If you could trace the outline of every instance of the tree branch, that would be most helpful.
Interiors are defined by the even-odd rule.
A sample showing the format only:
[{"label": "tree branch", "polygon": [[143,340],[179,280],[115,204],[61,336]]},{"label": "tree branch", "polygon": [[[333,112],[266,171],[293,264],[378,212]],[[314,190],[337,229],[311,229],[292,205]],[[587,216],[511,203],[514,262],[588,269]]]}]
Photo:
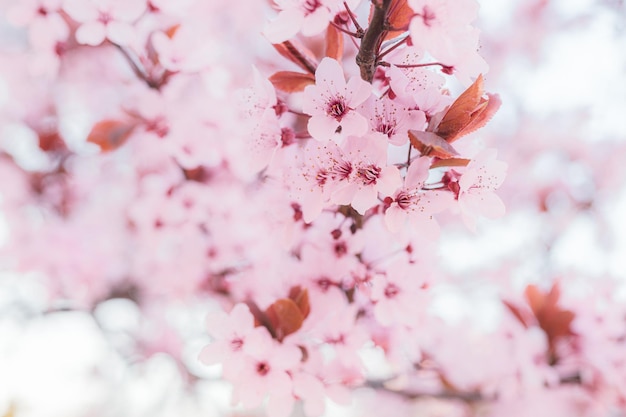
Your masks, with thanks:
[{"label": "tree branch", "polygon": [[452,399],[459,400],[470,403],[493,400],[493,398],[486,398],[479,392],[475,391],[467,392],[457,391],[445,389],[441,391],[435,392],[404,391],[391,389],[385,386],[385,381],[367,381],[365,386],[381,391],[397,395],[406,399],[413,400],[421,398]]},{"label": "tree branch", "polygon": [[382,3],[374,3],[374,12],[369,26],[366,30],[361,42],[358,53],[356,57],[356,62],[360,69],[360,74],[362,79],[371,83],[373,79],[377,62],[377,53],[386,32],[387,15],[392,0],[382,0]]}]

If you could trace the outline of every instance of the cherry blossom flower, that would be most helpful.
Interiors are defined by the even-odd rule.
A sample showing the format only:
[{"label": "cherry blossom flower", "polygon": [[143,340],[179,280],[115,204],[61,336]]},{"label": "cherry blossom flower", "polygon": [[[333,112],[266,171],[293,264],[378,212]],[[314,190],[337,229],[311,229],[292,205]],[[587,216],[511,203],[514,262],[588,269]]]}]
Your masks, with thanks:
[{"label": "cherry blossom flower", "polygon": [[458,200],[464,222],[470,230],[474,231],[476,227],[476,216],[481,215],[491,218],[497,218],[503,216],[505,212],[505,207],[503,202],[494,192],[503,183],[508,165],[504,162],[496,160],[497,152],[495,149],[485,149],[472,159],[459,181],[459,191]]},{"label": "cherry blossom flower", "polygon": [[381,133],[387,136],[390,144],[398,146],[405,145],[408,141],[408,129],[420,129],[424,127],[426,123],[426,118],[424,112],[417,110],[412,110],[409,106],[403,105],[397,100],[392,100],[387,97],[377,98],[372,95],[361,107],[361,113],[368,119],[371,131]]},{"label": "cherry blossom flower", "polygon": [[472,79],[487,71],[488,67],[486,63],[477,52],[479,45],[479,31],[469,24],[477,17],[478,3],[474,0],[451,1],[447,0],[410,0],[409,4],[416,14],[411,21],[409,27],[412,39],[415,45],[427,50],[436,59],[441,60],[441,63],[450,67],[457,78],[464,85],[471,84]]},{"label": "cherry blossom flower", "polygon": [[273,43],[279,43],[288,40],[294,36],[300,31],[306,36],[312,36],[321,33],[328,25],[338,11],[342,9],[344,3],[340,0],[273,0],[280,10],[278,17],[266,25],[264,33],[268,40]]},{"label": "cherry blossom flower", "polygon": [[18,3],[8,10],[8,18],[11,23],[21,26],[29,25],[29,39],[32,45],[38,48],[54,50],[58,44],[66,40],[69,35],[69,29],[65,21],[58,12],[60,11],[62,0],[26,0]]},{"label": "cherry blossom flower", "polygon": [[256,339],[257,336],[250,336],[260,332],[265,333],[266,329],[254,326],[254,318],[245,304],[240,303],[234,306],[228,315],[220,310],[207,316],[206,322],[208,333],[215,339],[210,344],[204,347],[199,356],[200,361],[208,365],[220,363],[224,364],[224,373],[227,378],[231,378],[237,375],[243,356],[245,347],[251,337]]},{"label": "cherry blossom flower", "polygon": [[286,344],[280,344],[270,337],[268,331],[255,333],[252,340],[244,346],[246,356],[241,359],[238,374],[233,377],[234,388],[233,395],[233,400],[248,408],[260,406],[266,396],[270,396],[267,407],[268,415],[272,417],[287,417],[290,413],[295,402],[293,394],[293,382],[290,374],[296,370],[300,362],[302,355],[300,349],[294,345]]},{"label": "cherry blossom flower", "polygon": [[323,58],[316,71],[316,84],[307,87],[304,92],[305,100],[303,104],[303,111],[311,116],[308,125],[308,131],[314,139],[324,142],[331,140],[338,140],[349,135],[361,136],[367,132],[368,124],[364,116],[358,113],[355,109],[364,102],[371,94],[371,85],[355,75],[346,84],[342,68],[339,63],[331,58]]},{"label": "cherry blossom flower", "polygon": [[216,41],[211,41],[212,36],[203,36],[209,29],[205,26],[201,24],[187,24],[179,27],[171,36],[161,31],[154,33],[151,38],[154,48],[158,55],[159,63],[166,69],[173,72],[183,71],[186,72],[197,72],[209,67],[212,63],[221,58],[221,51]]},{"label": "cherry blossom flower", "polygon": [[425,310],[427,296],[425,290],[429,279],[427,270],[415,264],[410,264],[402,257],[398,257],[386,266],[386,273],[375,275],[372,280],[371,298],[374,303],[374,315],[377,321],[384,325],[403,324],[410,326],[415,325]]},{"label": "cherry blossom flower", "polygon": [[95,46],[107,39],[119,45],[133,45],[135,38],[135,31],[132,25],[146,10],[146,0],[64,0],[63,8],[71,18],[81,23],[76,32],[76,40],[80,43]]},{"label": "cherry blossom flower", "polygon": [[[427,117],[431,116],[443,110],[452,103],[452,97],[443,93],[442,89],[445,83],[443,76],[425,68],[401,68],[393,65],[387,70],[386,74],[389,79],[389,84],[393,92],[400,98],[412,104],[410,108],[424,112]],[[415,54],[407,53],[394,57],[389,57],[392,62],[399,64],[409,64],[417,62],[412,59]],[[419,124],[412,127],[412,129],[420,130]]]},{"label": "cherry blossom flower", "polygon": [[387,136],[380,134],[372,134],[362,138],[351,136],[347,138],[343,147],[344,158],[341,166],[344,171],[349,172],[345,181],[338,185],[330,199],[337,204],[351,204],[353,208],[362,214],[367,210],[379,203],[378,194],[392,195],[401,184],[401,179],[399,171],[395,166],[387,165]]},{"label": "cherry blossom flower", "polygon": [[448,208],[454,203],[454,197],[451,192],[433,191],[426,191],[422,189],[428,177],[430,162],[430,158],[422,157],[412,162],[407,171],[403,187],[394,194],[393,201],[385,213],[385,222],[390,231],[398,232],[408,219],[414,229],[428,239],[437,237],[439,228],[438,224],[432,215]]},{"label": "cherry blossom flower", "polygon": [[273,86],[267,79],[263,78],[256,68],[254,70],[254,84],[252,88],[246,89],[240,92],[241,96],[242,108],[249,134],[247,135],[250,145],[248,149],[249,162],[253,170],[258,171],[266,167],[271,161],[276,151],[282,144],[282,131],[274,108],[277,104],[276,94]]},{"label": "cherry blossom flower", "polygon": [[312,141],[303,148],[303,155],[295,156],[296,164],[288,167],[284,172],[286,182],[291,185],[289,193],[301,206],[304,221],[309,223],[315,219],[326,205],[330,204],[330,197],[338,182],[347,179],[351,172],[351,167],[343,158],[340,147],[331,142],[323,144]]}]

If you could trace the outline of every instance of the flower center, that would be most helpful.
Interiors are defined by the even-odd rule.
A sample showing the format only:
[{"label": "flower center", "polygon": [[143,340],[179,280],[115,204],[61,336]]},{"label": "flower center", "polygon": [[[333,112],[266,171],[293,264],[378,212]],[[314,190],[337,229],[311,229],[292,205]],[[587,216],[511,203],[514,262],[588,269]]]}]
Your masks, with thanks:
[{"label": "flower center", "polygon": [[394,284],[393,283],[389,283],[386,287],[384,291],[384,294],[386,298],[394,298],[400,291],[400,289]]},{"label": "flower center", "polygon": [[333,282],[327,277],[321,277],[317,279],[316,283],[322,292],[327,292],[329,288],[333,285]]},{"label": "flower center", "polygon": [[98,21],[106,25],[113,20],[110,14],[105,12],[100,12],[98,17]]},{"label": "flower center", "polygon": [[411,204],[413,199],[411,195],[405,191],[400,191],[396,197],[396,201],[398,205],[401,209],[405,210],[409,208]]},{"label": "flower center", "polygon": [[388,136],[389,138],[395,134],[395,132],[396,128],[395,123],[390,123],[380,122],[377,127],[377,131],[384,134]]},{"label": "flower center", "polygon": [[317,182],[318,186],[324,186],[326,182],[329,177],[329,175],[328,171],[322,169],[318,171],[315,178]]},{"label": "flower center", "polygon": [[265,376],[270,370],[270,365],[265,362],[259,362],[256,367],[256,372],[261,376]]},{"label": "flower center", "polygon": [[332,171],[334,180],[335,179],[342,180],[347,179],[350,175],[352,171],[352,166],[350,162],[346,161],[341,161],[333,167]]},{"label": "flower center", "polygon": [[362,181],[364,185],[369,185],[376,184],[377,180],[380,176],[381,168],[372,164],[371,164],[366,167],[359,168],[358,172],[358,176]]},{"label": "flower center", "polygon": [[319,0],[306,0],[302,6],[303,6],[306,15],[313,13],[315,10],[321,6],[321,4]]},{"label": "flower center", "polygon": [[237,351],[240,350],[243,345],[243,340],[240,338],[236,338],[232,340],[231,339],[230,345],[233,351]]},{"label": "flower center", "polygon": [[432,22],[436,17],[435,13],[427,6],[424,6],[421,14],[417,14],[417,15],[422,17],[423,22],[425,26],[429,27],[431,26],[433,22]]},{"label": "flower center", "polygon": [[341,120],[346,113],[348,109],[343,99],[341,98],[337,98],[328,103],[327,114],[332,117],[338,121],[342,121]]}]

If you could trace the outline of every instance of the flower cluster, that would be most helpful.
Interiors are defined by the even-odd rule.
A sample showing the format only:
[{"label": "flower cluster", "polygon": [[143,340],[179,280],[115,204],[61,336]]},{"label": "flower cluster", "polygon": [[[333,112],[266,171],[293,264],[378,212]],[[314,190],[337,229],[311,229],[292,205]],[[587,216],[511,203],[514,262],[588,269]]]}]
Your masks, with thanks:
[{"label": "flower cluster", "polygon": [[[553,410],[567,410],[573,384],[588,398],[599,392],[614,405],[624,402],[623,313],[603,317],[602,302],[615,302],[609,291],[583,308],[574,294],[527,285],[522,296],[513,289],[498,299],[502,320],[491,332],[478,337],[472,325],[444,323],[437,311],[462,251],[442,250],[441,240],[453,233],[475,240],[485,224],[506,214],[501,192],[508,166],[501,151],[474,140],[499,108],[499,96],[485,92],[486,62],[478,55],[477,0],[273,0],[273,11],[263,2],[186,0],[174,3],[162,0],[6,0],[8,23],[24,29],[30,50],[12,53],[0,70],[0,166],[3,216],[9,221],[10,239],[2,253],[11,269],[46,281],[50,304],[90,311],[109,299],[126,298],[136,304],[152,324],[137,336],[128,358],[148,357],[155,352],[167,352],[182,363],[184,335],[176,333],[171,310],[193,304],[206,315],[199,361],[232,385],[233,403],[249,409],[264,405],[271,417],[288,417],[298,403],[308,417],[323,415],[330,401],[347,405],[355,388],[369,387],[382,405],[410,413],[398,399],[436,398],[433,415],[451,406],[449,415],[470,415],[468,404],[485,403],[485,416],[512,413],[519,397],[542,401],[555,391]],[[546,195],[563,184],[545,182]],[[581,206],[580,189],[567,194]],[[606,355],[595,348],[603,342],[611,346]],[[361,414],[382,413],[375,406]],[[547,212],[551,199],[541,200]]]}]

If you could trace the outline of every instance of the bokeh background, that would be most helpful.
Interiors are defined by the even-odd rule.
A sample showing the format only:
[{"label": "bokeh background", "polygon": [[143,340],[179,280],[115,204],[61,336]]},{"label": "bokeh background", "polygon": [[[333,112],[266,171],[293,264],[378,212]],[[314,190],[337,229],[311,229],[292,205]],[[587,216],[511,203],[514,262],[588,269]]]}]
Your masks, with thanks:
[{"label": "bokeh background", "polygon": [[[499,296],[521,292],[528,283],[547,285],[556,279],[571,293],[589,296],[608,291],[616,304],[626,303],[626,5],[620,0],[480,0],[481,53],[491,67],[486,77],[487,90],[500,94],[504,105],[491,123],[477,134],[472,146],[489,146],[499,149],[499,158],[510,164],[507,180],[499,192],[508,207],[503,219],[482,222],[476,235],[460,227],[443,230],[439,257],[450,278],[437,295],[434,312],[453,324],[471,321],[479,333],[493,330],[505,312]],[[162,297],[147,309],[122,294],[91,304],[87,289],[85,298],[59,295],[43,272],[18,270],[15,266],[15,224],[0,211],[0,363],[0,417],[212,416],[256,414],[230,408],[228,384],[219,380],[219,367],[204,367],[196,361],[199,350],[208,342],[203,323],[205,315],[216,306],[201,297]],[[76,150],[81,148],[81,113],[71,87],[87,88],[91,78],[71,73],[55,91],[14,93],[13,83],[26,81],[19,73],[27,71],[31,51],[26,31],[9,23],[7,11],[23,0],[0,1],[0,153],[11,156],[23,170],[37,171],[47,164],[31,135],[14,117],[16,106],[25,106],[31,93],[34,106],[40,94],[55,94],[74,124],[63,127]],[[239,1],[214,7],[211,47],[216,59],[213,81],[216,97],[228,95],[219,87],[245,78],[252,63],[269,59],[273,51],[258,34],[265,18],[273,13],[267,5]],[[19,248],[44,256],[48,246],[62,243],[32,236],[18,243]],[[0,199],[12,194],[22,185],[4,167],[0,174]],[[407,415],[432,416],[455,415],[442,404],[406,409]],[[364,415],[362,408],[329,405],[327,416]],[[375,352],[363,352],[372,375],[385,375]],[[71,257],[81,258],[81,244],[93,245],[98,236],[87,242],[66,244]],[[250,15],[247,20],[232,17],[244,8]],[[614,409],[612,416],[624,416],[624,410]],[[240,73],[228,73],[225,68],[237,68]],[[32,222],[46,221],[34,214]]]}]

